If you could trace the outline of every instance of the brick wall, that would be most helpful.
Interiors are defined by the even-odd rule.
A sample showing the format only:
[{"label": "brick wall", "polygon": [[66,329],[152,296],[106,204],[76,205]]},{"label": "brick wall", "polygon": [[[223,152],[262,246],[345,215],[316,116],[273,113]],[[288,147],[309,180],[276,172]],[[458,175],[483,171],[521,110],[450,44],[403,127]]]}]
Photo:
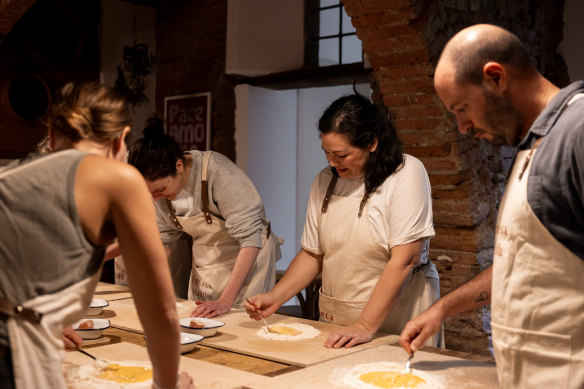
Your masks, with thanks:
[{"label": "brick wall", "polygon": [[[431,243],[431,258],[437,265],[441,278],[441,293],[445,294],[469,280],[492,261],[495,222],[497,208],[504,190],[504,181],[516,149],[509,147],[496,147],[458,133],[451,115],[445,110],[434,91],[432,79],[435,65],[447,39],[464,27],[477,23],[493,23],[508,28],[519,36],[527,45],[530,53],[542,73],[559,85],[565,85],[568,81],[565,62],[554,52],[561,38],[563,1],[546,0],[537,3],[527,0],[518,0],[513,2],[486,0],[459,1],[449,0],[343,0],[347,13],[351,18],[373,70],[374,102],[387,110],[404,144],[406,152],[419,158],[424,164],[430,176],[432,190],[436,236]],[[489,354],[490,310],[486,307],[450,318],[445,324],[447,348]]]},{"label": "brick wall", "polygon": [[226,78],[225,71],[227,0],[208,0],[182,1],[164,2],[156,7],[156,29],[157,51],[160,63],[157,73],[156,90],[156,105],[159,115],[163,115],[164,97],[211,91],[212,95],[212,149],[221,153],[235,161],[235,97],[233,84]]},{"label": "brick wall", "polygon": [[[34,147],[48,132],[42,123],[43,113],[47,111],[53,96],[62,85],[70,81],[84,82],[99,79],[99,58],[98,27],[100,11],[99,0],[74,1],[40,0],[33,2],[28,0],[18,1],[9,1],[5,0],[0,3],[0,158],[14,158],[21,157],[32,151]],[[36,80],[34,89],[16,81],[23,79]]]}]

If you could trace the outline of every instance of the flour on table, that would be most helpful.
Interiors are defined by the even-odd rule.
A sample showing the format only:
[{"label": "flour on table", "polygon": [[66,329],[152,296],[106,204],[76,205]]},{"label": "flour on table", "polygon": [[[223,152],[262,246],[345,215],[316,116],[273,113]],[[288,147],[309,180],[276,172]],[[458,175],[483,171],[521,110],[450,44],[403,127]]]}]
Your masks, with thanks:
[{"label": "flour on table", "polygon": [[181,317],[185,315],[180,315],[184,312],[187,312],[189,316],[192,310],[189,305],[185,303],[178,302],[176,303],[177,311]]},{"label": "flour on table", "polygon": [[375,372],[393,372],[402,373],[405,365],[392,362],[375,362],[373,363],[360,364],[351,368],[340,368],[334,369],[329,379],[332,384],[341,387],[348,387],[358,389],[373,389],[384,388],[403,389],[407,388],[426,389],[444,389],[445,387],[441,378],[433,376],[425,372],[415,369],[411,369],[411,374],[420,378],[425,382],[408,386],[397,384],[390,382],[386,382],[386,385],[376,385],[365,382],[361,379],[362,375]]},{"label": "flour on table", "polygon": [[146,361],[94,361],[94,362],[81,365],[76,369],[72,370],[67,373],[67,379],[71,386],[96,389],[107,389],[111,388],[122,389],[136,389],[141,388],[150,389],[152,386],[152,377],[141,382],[131,383],[127,383],[99,378],[99,376],[105,367],[111,364],[116,364],[122,366],[140,367],[152,369],[151,363]]},{"label": "flour on table", "polygon": [[271,324],[270,327],[288,327],[300,332],[296,335],[287,335],[276,333],[268,332],[265,326],[261,327],[256,333],[256,335],[266,339],[279,340],[293,341],[313,338],[319,335],[321,332],[312,326],[306,324],[298,323],[280,323],[276,324]]}]

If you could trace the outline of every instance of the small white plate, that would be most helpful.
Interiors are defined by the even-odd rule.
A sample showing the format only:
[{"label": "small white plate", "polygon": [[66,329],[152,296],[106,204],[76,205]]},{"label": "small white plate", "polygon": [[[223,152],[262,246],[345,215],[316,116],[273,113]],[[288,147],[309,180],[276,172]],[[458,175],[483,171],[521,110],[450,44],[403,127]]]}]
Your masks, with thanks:
[{"label": "small white plate", "polygon": [[[83,339],[96,339],[102,336],[104,330],[110,327],[110,322],[106,319],[90,319],[84,318],[73,324],[72,326],[75,330],[81,337]],[[78,328],[81,323],[89,320],[93,321],[94,325],[92,329],[80,329]]]},{"label": "small white plate", "polygon": [[97,299],[93,298],[91,302],[90,307],[86,310],[85,315],[89,315],[92,316],[101,314],[103,310],[103,308],[109,306],[109,303],[104,299]]},{"label": "small white plate", "polygon": [[[194,334],[201,335],[204,337],[209,337],[215,335],[218,329],[219,328],[225,325],[225,323],[217,320],[206,318],[192,317],[187,318],[180,318],[181,331],[188,332]],[[190,328],[189,325],[192,320],[195,320],[200,323],[206,326],[203,328]]]},{"label": "small white plate", "polygon": [[196,343],[197,343],[203,340],[205,338],[201,335],[193,334],[191,333],[181,332],[181,353],[183,354],[192,351],[195,347]]}]

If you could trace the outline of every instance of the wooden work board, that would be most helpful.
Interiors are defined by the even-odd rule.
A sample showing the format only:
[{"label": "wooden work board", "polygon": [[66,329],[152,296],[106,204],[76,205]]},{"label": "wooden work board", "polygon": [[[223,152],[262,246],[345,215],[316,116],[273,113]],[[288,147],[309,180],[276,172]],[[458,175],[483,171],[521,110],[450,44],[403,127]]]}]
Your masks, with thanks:
[{"label": "wooden work board", "polygon": [[[258,383],[251,387],[259,389],[311,389],[334,388],[339,387],[350,388],[350,386],[342,385],[339,377],[357,365],[378,362],[393,362],[403,365],[408,356],[401,347],[382,345],[325,362],[276,377],[272,381]],[[474,389],[498,389],[498,385],[495,365],[486,363],[421,351],[417,351],[411,365],[414,375],[417,369],[433,381],[429,383],[432,388],[443,389],[455,388]]]},{"label": "wooden work board", "polygon": [[132,296],[130,289],[126,286],[108,283],[102,282],[98,282],[98,283],[93,296],[95,298],[104,299],[108,301],[108,302],[123,299],[131,298]]},{"label": "wooden work board", "polygon": [[[322,346],[330,333],[341,327],[337,325],[277,314],[272,315],[266,319],[269,324],[284,323],[297,323],[306,324],[314,327],[320,331],[320,335],[314,338],[295,341],[286,341],[266,339],[255,334],[263,326],[263,322],[250,319],[244,310],[232,310],[230,313],[214,318],[225,323],[214,336],[206,338],[201,343],[207,346],[297,366],[304,367],[383,344],[392,343],[398,341],[398,336],[378,333],[371,342],[355,346],[351,348],[330,349]],[[143,328],[140,323],[134,306],[133,299],[125,299],[111,302],[109,308],[116,314],[109,319],[112,326],[126,330],[143,333]],[[177,302],[177,310],[180,317],[189,317],[195,305],[193,301],[182,301]]]},{"label": "wooden work board", "polygon": [[233,311],[216,319],[226,323],[216,335],[203,340],[203,344],[220,349],[226,350],[302,367],[308,366],[382,344],[397,342],[398,336],[393,335],[379,334],[370,342],[349,348],[332,349],[324,347],[324,343],[330,333],[342,327],[337,325],[277,314],[272,315],[265,320],[270,324],[282,324],[299,323],[309,325],[320,331],[319,335],[315,338],[292,341],[267,339],[255,334],[264,326],[263,322],[253,320],[243,311]]},{"label": "wooden work board", "polygon": [[[190,374],[197,388],[225,389],[240,388],[252,383],[258,388],[265,387],[271,378],[255,374],[185,357],[180,357],[180,369]],[[110,362],[133,361],[149,361],[148,354],[146,348],[130,343],[123,342],[87,349],[95,356]],[[80,365],[94,362],[90,358],[79,352],[72,351],[66,353],[63,365],[63,370],[66,378],[67,388],[72,389],[88,389],[88,383],[76,381],[72,378]],[[143,389],[150,389],[151,385],[145,385]]]},{"label": "wooden work board", "polygon": [[[144,333],[144,330],[138,316],[133,297],[111,301],[109,302],[109,306],[105,308],[102,314],[94,317],[103,317],[109,319],[111,326],[118,328],[135,332]],[[195,302],[181,299],[177,299],[177,312],[180,317],[189,317],[192,311],[195,306]]]}]

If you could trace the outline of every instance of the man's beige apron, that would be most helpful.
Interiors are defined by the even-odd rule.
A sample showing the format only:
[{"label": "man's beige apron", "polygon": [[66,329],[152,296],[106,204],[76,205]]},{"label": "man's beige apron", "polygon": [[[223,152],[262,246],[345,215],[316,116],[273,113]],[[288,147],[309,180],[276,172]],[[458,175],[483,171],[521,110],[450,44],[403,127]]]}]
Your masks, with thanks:
[{"label": "man's beige apron", "polygon": [[7,318],[7,324],[16,388],[20,389],[41,388],[66,388],[62,372],[62,359],[64,352],[64,347],[62,337],[63,328],[74,323],[82,317],[84,311],[90,304],[93,294],[101,273],[99,270],[96,274],[61,291],[53,294],[41,295],[21,305],[38,312],[43,315],[40,323],[35,324],[17,317],[11,317]]},{"label": "man's beige apron", "polygon": [[[240,250],[240,244],[230,236],[223,220],[213,215],[207,210],[200,214],[192,217],[176,217],[183,231],[191,235],[193,239],[192,255],[194,260],[189,285],[189,299],[194,300],[212,301],[218,300],[226,285],[232,272],[237,256]],[[235,308],[242,307],[246,296],[251,296],[271,290],[275,283],[275,262],[281,258],[280,246],[281,242],[269,229],[267,225],[262,229],[262,247],[234,303]],[[206,193],[207,170],[210,152],[205,152],[202,169],[203,192]]]},{"label": "man's beige apron", "polygon": [[567,388],[584,389],[584,278],[584,261],[571,252],[553,237],[534,214],[527,201],[527,183],[529,175],[529,150],[518,152],[501,204],[497,223],[492,282],[492,332],[499,383],[502,388],[549,388],[560,389]]},{"label": "man's beige apron", "polygon": [[[368,215],[370,205],[366,204],[362,217],[357,217],[361,199],[331,195],[326,212],[322,213],[319,228],[321,246],[324,252],[322,275],[322,285],[319,296],[320,320],[341,325],[351,325],[357,322],[391,256],[389,248],[376,242],[372,233]],[[397,303],[386,318],[378,331],[399,335],[408,321],[424,311],[439,298],[439,276],[433,263],[429,262],[417,268]],[[427,341],[427,345],[442,346],[443,330]]]}]

